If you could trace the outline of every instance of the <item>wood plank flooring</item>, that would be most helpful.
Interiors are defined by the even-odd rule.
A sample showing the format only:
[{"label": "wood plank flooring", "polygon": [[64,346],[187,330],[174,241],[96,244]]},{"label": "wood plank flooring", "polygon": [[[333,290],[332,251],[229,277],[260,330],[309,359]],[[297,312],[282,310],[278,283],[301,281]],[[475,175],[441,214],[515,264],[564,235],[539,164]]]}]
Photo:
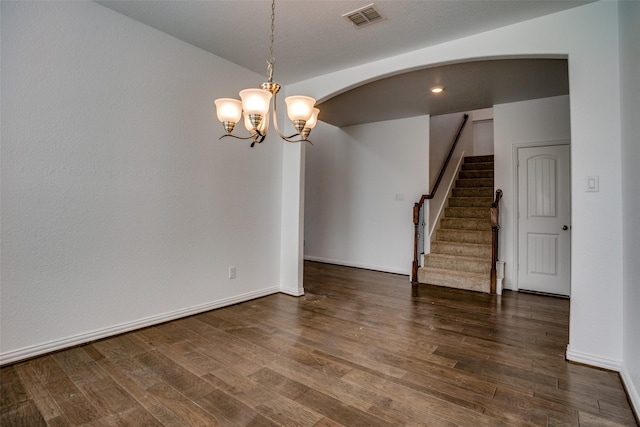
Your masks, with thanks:
[{"label": "wood plank flooring", "polygon": [[309,262],[305,264],[305,296],[299,298],[278,294],[106,339],[2,368],[0,426],[294,426],[457,426],[603,426],[636,425],[618,374],[567,362],[563,359],[568,339],[568,300],[508,292],[501,297],[425,285],[412,286],[404,276]]}]

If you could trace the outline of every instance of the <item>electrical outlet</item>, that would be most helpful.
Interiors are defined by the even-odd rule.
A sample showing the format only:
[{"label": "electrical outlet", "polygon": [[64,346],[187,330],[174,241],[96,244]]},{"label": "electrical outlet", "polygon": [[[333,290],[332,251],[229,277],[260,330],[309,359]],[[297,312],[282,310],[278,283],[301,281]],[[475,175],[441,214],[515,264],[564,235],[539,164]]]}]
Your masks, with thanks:
[{"label": "electrical outlet", "polygon": [[228,275],[229,279],[235,279],[236,277],[236,267],[234,266],[230,266],[229,268]]}]

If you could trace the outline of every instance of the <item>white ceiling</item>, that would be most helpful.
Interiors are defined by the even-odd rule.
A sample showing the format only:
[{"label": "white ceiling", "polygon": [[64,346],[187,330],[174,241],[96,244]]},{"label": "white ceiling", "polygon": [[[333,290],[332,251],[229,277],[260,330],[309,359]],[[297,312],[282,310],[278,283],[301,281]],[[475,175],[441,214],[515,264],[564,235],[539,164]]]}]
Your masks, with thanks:
[{"label": "white ceiling", "polygon": [[[554,0],[399,0],[373,1],[375,9],[386,19],[358,29],[341,15],[369,4],[372,0],[276,0],[275,52],[276,61],[274,80],[282,84],[287,84],[361,64],[545,15],[585,4],[590,1]],[[202,1],[180,0],[143,1],[135,0],[95,0],[100,4],[260,74],[266,75],[266,59],[269,53],[271,2],[267,0],[216,0]],[[484,85],[484,92],[498,89]],[[457,105],[460,111],[467,109]]]}]

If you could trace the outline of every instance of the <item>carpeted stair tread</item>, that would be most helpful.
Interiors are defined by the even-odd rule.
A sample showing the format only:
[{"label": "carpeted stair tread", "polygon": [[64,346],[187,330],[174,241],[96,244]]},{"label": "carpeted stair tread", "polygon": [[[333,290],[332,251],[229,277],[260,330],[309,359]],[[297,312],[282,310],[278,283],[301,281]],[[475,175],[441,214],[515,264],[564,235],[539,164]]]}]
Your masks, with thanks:
[{"label": "carpeted stair tread", "polygon": [[453,192],[453,197],[486,197],[493,198],[493,187],[470,187],[466,188],[454,188],[452,194]]},{"label": "carpeted stair tread", "polygon": [[493,202],[493,197],[450,197],[448,203],[449,207],[479,207],[490,208]]},{"label": "carpeted stair tread", "polygon": [[469,218],[490,219],[490,212],[489,208],[481,207],[446,207],[445,210],[445,218]]},{"label": "carpeted stair tread", "polygon": [[492,230],[491,229],[491,224],[486,219],[466,218],[448,218],[446,217],[441,219],[440,224],[440,229],[463,230],[488,231]]},{"label": "carpeted stair tread", "polygon": [[461,169],[463,171],[467,171],[488,170],[494,170],[494,163],[492,162],[486,162],[484,163],[463,163]]},{"label": "carpeted stair tread", "polygon": [[470,290],[488,293],[490,290],[490,275],[488,274],[463,271],[452,271],[452,270],[423,267],[418,270],[418,282],[423,283],[460,289]]},{"label": "carpeted stair tread", "polygon": [[456,179],[456,188],[483,187],[487,187],[493,189],[493,178],[481,178],[477,179]]},{"label": "carpeted stair tread", "polygon": [[492,238],[492,234],[491,230],[469,230],[447,229],[438,229],[436,232],[436,241],[446,241],[464,243],[491,244]]},{"label": "carpeted stair tread", "polygon": [[455,270],[489,274],[491,269],[491,263],[490,259],[474,257],[470,257],[432,253],[425,255],[425,267],[447,270]]},{"label": "carpeted stair tread", "polygon": [[470,171],[462,171],[458,174],[459,179],[494,179],[494,170],[472,170]]},{"label": "carpeted stair tread", "polygon": [[466,157],[464,158],[464,162],[465,164],[472,163],[490,163],[494,162],[494,156],[492,155],[484,155],[482,156],[472,156]]},{"label": "carpeted stair tread", "polygon": [[457,242],[435,241],[431,243],[431,253],[456,255],[491,259],[491,245],[489,244],[463,243]]}]

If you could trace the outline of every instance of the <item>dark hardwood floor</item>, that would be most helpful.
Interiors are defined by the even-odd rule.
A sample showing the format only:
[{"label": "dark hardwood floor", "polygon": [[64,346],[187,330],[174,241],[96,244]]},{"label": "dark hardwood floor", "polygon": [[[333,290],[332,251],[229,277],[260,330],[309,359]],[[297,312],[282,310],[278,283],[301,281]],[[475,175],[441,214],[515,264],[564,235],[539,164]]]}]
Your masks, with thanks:
[{"label": "dark hardwood floor", "polygon": [[218,425],[383,426],[418,425],[441,426],[593,426],[636,425],[618,374],[567,362],[563,359],[568,339],[569,300],[506,291],[502,297],[422,285],[412,287],[405,276],[307,262],[305,266],[305,296],[299,298],[278,294],[110,338],[1,368],[1,426],[211,426]]}]

